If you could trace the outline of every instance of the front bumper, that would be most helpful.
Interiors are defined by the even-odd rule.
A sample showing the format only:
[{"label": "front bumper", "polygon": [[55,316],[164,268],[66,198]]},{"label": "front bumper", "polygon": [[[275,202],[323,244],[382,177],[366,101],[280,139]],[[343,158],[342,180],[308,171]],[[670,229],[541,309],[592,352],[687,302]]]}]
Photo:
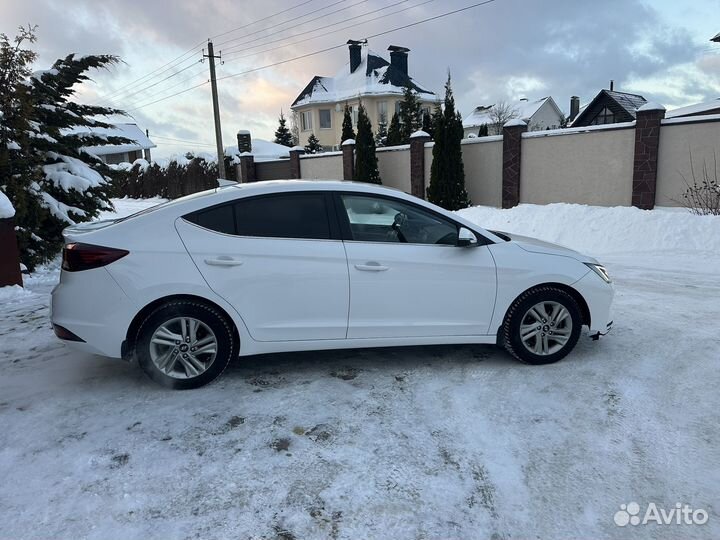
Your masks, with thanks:
[{"label": "front bumper", "polygon": [[590,335],[590,338],[595,341],[599,340],[600,337],[603,336],[607,335],[612,329],[613,325],[613,321],[609,321],[607,324],[605,332],[602,332],[598,331],[593,334]]},{"label": "front bumper", "polygon": [[591,270],[584,276],[572,285],[581,295],[587,303],[590,315],[590,334],[593,339],[598,339],[599,337],[608,333],[612,327],[613,321],[611,314],[611,306],[614,295],[614,289],[611,283],[607,283],[594,272]]}]

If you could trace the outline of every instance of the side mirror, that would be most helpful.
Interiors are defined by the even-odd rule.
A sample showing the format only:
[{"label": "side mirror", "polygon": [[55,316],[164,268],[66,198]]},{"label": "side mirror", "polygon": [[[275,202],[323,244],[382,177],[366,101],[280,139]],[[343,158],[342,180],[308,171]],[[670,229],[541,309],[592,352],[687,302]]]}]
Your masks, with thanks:
[{"label": "side mirror", "polygon": [[461,227],[458,232],[457,247],[473,247],[478,245],[478,241],[476,235],[468,229],[464,227]]}]

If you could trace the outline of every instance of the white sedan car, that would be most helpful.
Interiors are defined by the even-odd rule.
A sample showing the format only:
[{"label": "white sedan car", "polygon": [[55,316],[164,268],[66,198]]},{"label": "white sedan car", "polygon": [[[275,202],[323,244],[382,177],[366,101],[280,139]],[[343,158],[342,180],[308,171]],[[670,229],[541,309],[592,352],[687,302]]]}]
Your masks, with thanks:
[{"label": "white sedan car", "polygon": [[433,344],[500,343],[516,358],[529,364],[547,364],[565,357],[577,343],[584,324],[594,339],[609,331],[613,289],[607,271],[594,259],[566,248],[536,240],[485,230],[459,216],[403,192],[374,185],[335,181],[273,181],[228,186],[184,197],[121,219],[66,228],[61,279],[52,294],[52,323],[56,335],[70,345],[95,354],[137,360],[146,373],[157,382],[176,389],[196,388],[216,379],[236,356],[288,351]]}]

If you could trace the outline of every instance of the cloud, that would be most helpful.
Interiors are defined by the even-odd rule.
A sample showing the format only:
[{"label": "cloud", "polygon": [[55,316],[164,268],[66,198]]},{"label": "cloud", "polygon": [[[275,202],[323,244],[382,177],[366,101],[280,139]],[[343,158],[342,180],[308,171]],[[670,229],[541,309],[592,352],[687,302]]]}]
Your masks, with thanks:
[{"label": "cloud", "polygon": [[[567,109],[570,95],[577,95],[586,103],[613,78],[618,89],[639,92],[670,107],[718,96],[720,54],[708,53],[707,31],[691,31],[690,21],[701,21],[716,10],[716,0],[702,0],[685,9],[667,1],[609,0],[600,3],[583,0],[497,0],[491,4],[419,26],[415,26],[370,40],[369,48],[384,55],[390,43],[410,47],[409,66],[411,75],[424,86],[441,93],[449,68],[459,110],[466,114],[477,105],[523,97],[536,98],[551,94],[562,109]],[[286,1],[240,2],[233,0],[176,1],[128,0],[121,2],[34,0],[30,2],[0,0],[3,17],[0,30],[10,34],[18,24],[39,23],[40,68],[70,52],[120,54],[126,63],[92,76],[98,82],[83,89],[83,98],[96,100],[115,92],[117,105],[129,110],[207,80],[207,64],[199,64],[201,43],[210,35],[245,26],[214,39],[220,50],[225,49],[225,64],[218,66],[218,76],[233,75],[404,25],[463,5],[438,0],[418,7],[416,0],[370,15],[370,11],[390,5],[380,0],[348,1],[329,8],[330,1],[309,3],[291,11]],[[348,61],[345,47],[249,74],[227,78],[219,82],[223,131],[226,144],[233,144],[236,129],[250,129],[256,137],[272,138],[280,108],[287,111],[292,101],[313,75],[332,75]],[[157,135],[213,144],[214,126],[208,85],[133,112],[139,123]],[[187,66],[187,70],[148,89],[148,86]],[[190,49],[177,65],[165,65]],[[306,33],[323,25],[337,24],[319,32]],[[364,19],[381,16],[378,21],[360,25]],[[134,81],[154,71],[156,77]],[[279,11],[283,14],[252,24]],[[358,25],[337,33],[338,27]],[[277,46],[313,38],[291,46]],[[416,5],[400,14],[392,12]]]}]

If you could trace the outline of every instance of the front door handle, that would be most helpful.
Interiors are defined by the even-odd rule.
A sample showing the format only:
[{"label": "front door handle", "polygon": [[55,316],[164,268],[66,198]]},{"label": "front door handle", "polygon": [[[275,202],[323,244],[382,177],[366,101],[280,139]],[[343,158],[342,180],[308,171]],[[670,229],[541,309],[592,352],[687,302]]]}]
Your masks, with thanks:
[{"label": "front door handle", "polygon": [[372,261],[365,264],[356,264],[355,267],[358,270],[362,271],[366,271],[379,272],[386,271],[390,268],[388,266],[384,266],[376,262]]},{"label": "front door handle", "polygon": [[243,264],[243,261],[242,261],[228,257],[221,257],[215,258],[209,258],[204,260],[205,263],[212,266],[225,266],[230,267],[235,266],[239,266]]}]

